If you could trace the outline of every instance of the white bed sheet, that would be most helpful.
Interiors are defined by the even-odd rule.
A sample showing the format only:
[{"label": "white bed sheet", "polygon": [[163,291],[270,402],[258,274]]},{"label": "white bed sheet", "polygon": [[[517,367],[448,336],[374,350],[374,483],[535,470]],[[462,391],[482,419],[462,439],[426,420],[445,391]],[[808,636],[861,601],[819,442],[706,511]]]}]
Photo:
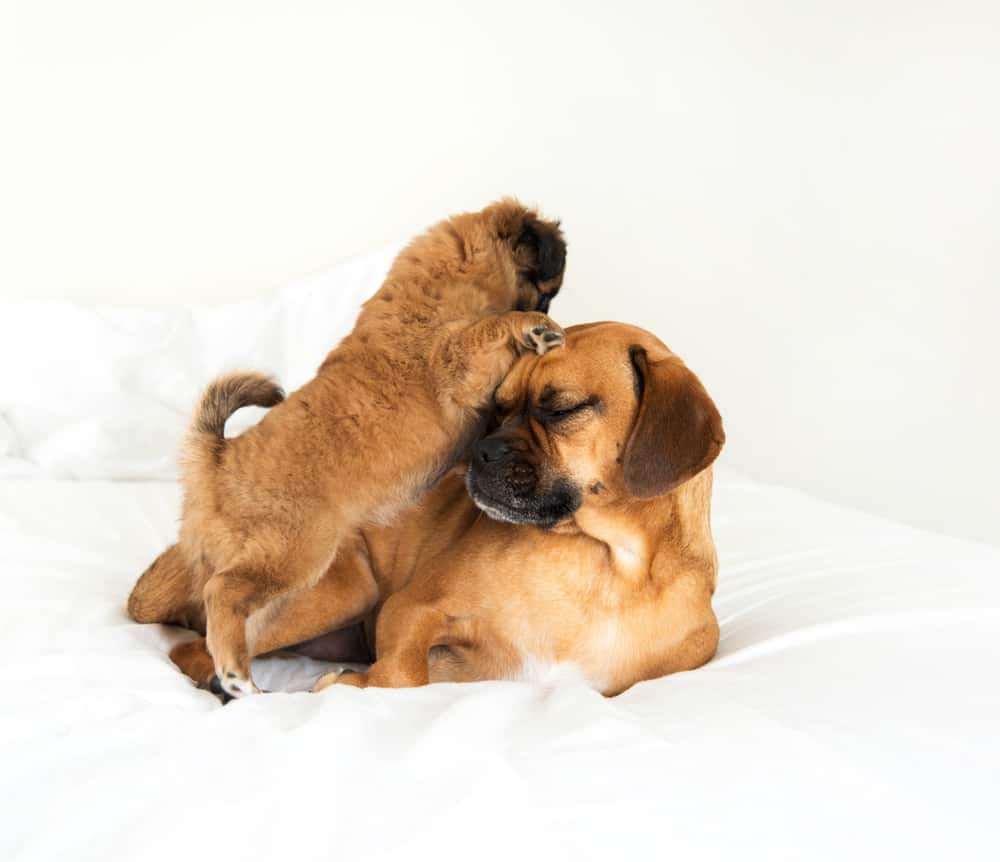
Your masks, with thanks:
[{"label": "white bed sheet", "polygon": [[[722,563],[716,606],[723,630],[719,656],[704,669],[641,684],[613,700],[581,687],[547,689],[519,683],[444,685],[401,691],[334,687],[320,695],[279,692],[226,705],[189,685],[165,657],[177,631],[133,624],[124,614],[124,600],[139,571],[175,535],[179,493],[173,483],[29,479],[0,481],[0,656],[3,664],[0,859],[301,859],[720,859],[997,859],[1000,846],[995,805],[1000,784],[1000,550],[919,532],[789,491],[723,476],[717,482],[714,525]],[[290,689],[307,685],[324,667],[304,660],[258,662],[255,672],[269,685]]]}]

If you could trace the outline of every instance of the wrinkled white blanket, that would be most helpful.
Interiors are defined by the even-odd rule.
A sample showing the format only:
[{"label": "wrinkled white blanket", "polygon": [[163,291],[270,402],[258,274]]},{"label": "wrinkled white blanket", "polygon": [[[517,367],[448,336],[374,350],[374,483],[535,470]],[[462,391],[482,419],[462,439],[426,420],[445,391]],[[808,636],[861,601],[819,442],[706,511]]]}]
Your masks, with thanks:
[{"label": "wrinkled white blanket", "polygon": [[[221,706],[211,695],[194,689],[165,656],[175,631],[130,623],[122,605],[137,574],[175,534],[178,496],[175,483],[32,480],[0,481],[0,655],[2,662],[0,858],[7,859],[506,859],[995,859],[999,845],[996,804],[1000,764],[1000,550],[927,534],[811,500],[798,493],[721,476],[718,480],[714,523],[722,561],[716,605],[723,631],[719,656],[704,669],[643,684],[610,701],[583,687],[545,689],[519,683],[444,685],[400,691],[334,687],[322,693],[267,694]],[[271,659],[254,670],[267,686],[304,687],[324,668],[308,661]]]}]

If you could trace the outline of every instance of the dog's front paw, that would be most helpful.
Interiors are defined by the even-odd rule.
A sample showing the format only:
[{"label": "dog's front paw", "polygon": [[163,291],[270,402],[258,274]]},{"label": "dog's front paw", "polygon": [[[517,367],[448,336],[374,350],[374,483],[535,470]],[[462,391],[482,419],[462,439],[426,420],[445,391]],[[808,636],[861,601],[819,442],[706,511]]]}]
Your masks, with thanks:
[{"label": "dog's front paw", "polygon": [[343,671],[339,670],[325,674],[316,681],[311,689],[311,693],[317,693],[330,686],[334,685],[343,673]]},{"label": "dog's front paw", "polygon": [[351,685],[357,687],[363,687],[362,682],[365,675],[349,668],[344,668],[339,670],[330,672],[320,677],[312,687],[311,692],[316,693],[335,684],[346,685]]},{"label": "dog's front paw", "polygon": [[539,313],[526,313],[523,334],[523,345],[528,350],[534,351],[539,355],[543,355],[550,350],[563,345],[565,338],[565,334],[561,327],[545,314]]}]

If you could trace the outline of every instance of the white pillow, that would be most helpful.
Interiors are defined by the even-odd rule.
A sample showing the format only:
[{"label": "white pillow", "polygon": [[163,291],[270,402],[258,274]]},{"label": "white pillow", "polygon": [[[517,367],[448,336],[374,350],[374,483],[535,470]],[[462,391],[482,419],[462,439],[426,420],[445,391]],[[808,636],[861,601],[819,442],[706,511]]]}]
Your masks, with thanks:
[{"label": "white pillow", "polygon": [[[399,248],[395,247],[351,261],[259,301],[213,307],[149,308],[85,307],[63,302],[21,302],[2,305],[3,330],[0,352],[0,476],[41,475],[64,478],[165,479],[177,477],[177,452],[197,395],[212,378],[224,371],[247,368],[273,374],[289,392],[309,380],[324,357],[352,327],[362,303],[379,287]],[[228,434],[245,427],[251,420],[241,415],[226,429]]]}]

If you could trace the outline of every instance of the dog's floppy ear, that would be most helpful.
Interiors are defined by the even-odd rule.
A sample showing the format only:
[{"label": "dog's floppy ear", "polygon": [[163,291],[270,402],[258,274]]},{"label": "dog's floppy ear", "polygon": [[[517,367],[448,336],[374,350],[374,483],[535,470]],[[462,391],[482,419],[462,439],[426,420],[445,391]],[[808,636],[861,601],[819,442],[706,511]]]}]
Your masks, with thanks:
[{"label": "dog's floppy ear", "polygon": [[653,362],[642,347],[634,345],[629,348],[639,399],[639,408],[624,452],[623,465],[626,486],[634,496],[648,498],[668,493],[710,465],[721,451],[725,438],[720,414],[699,380],[683,363],[673,357]]}]

